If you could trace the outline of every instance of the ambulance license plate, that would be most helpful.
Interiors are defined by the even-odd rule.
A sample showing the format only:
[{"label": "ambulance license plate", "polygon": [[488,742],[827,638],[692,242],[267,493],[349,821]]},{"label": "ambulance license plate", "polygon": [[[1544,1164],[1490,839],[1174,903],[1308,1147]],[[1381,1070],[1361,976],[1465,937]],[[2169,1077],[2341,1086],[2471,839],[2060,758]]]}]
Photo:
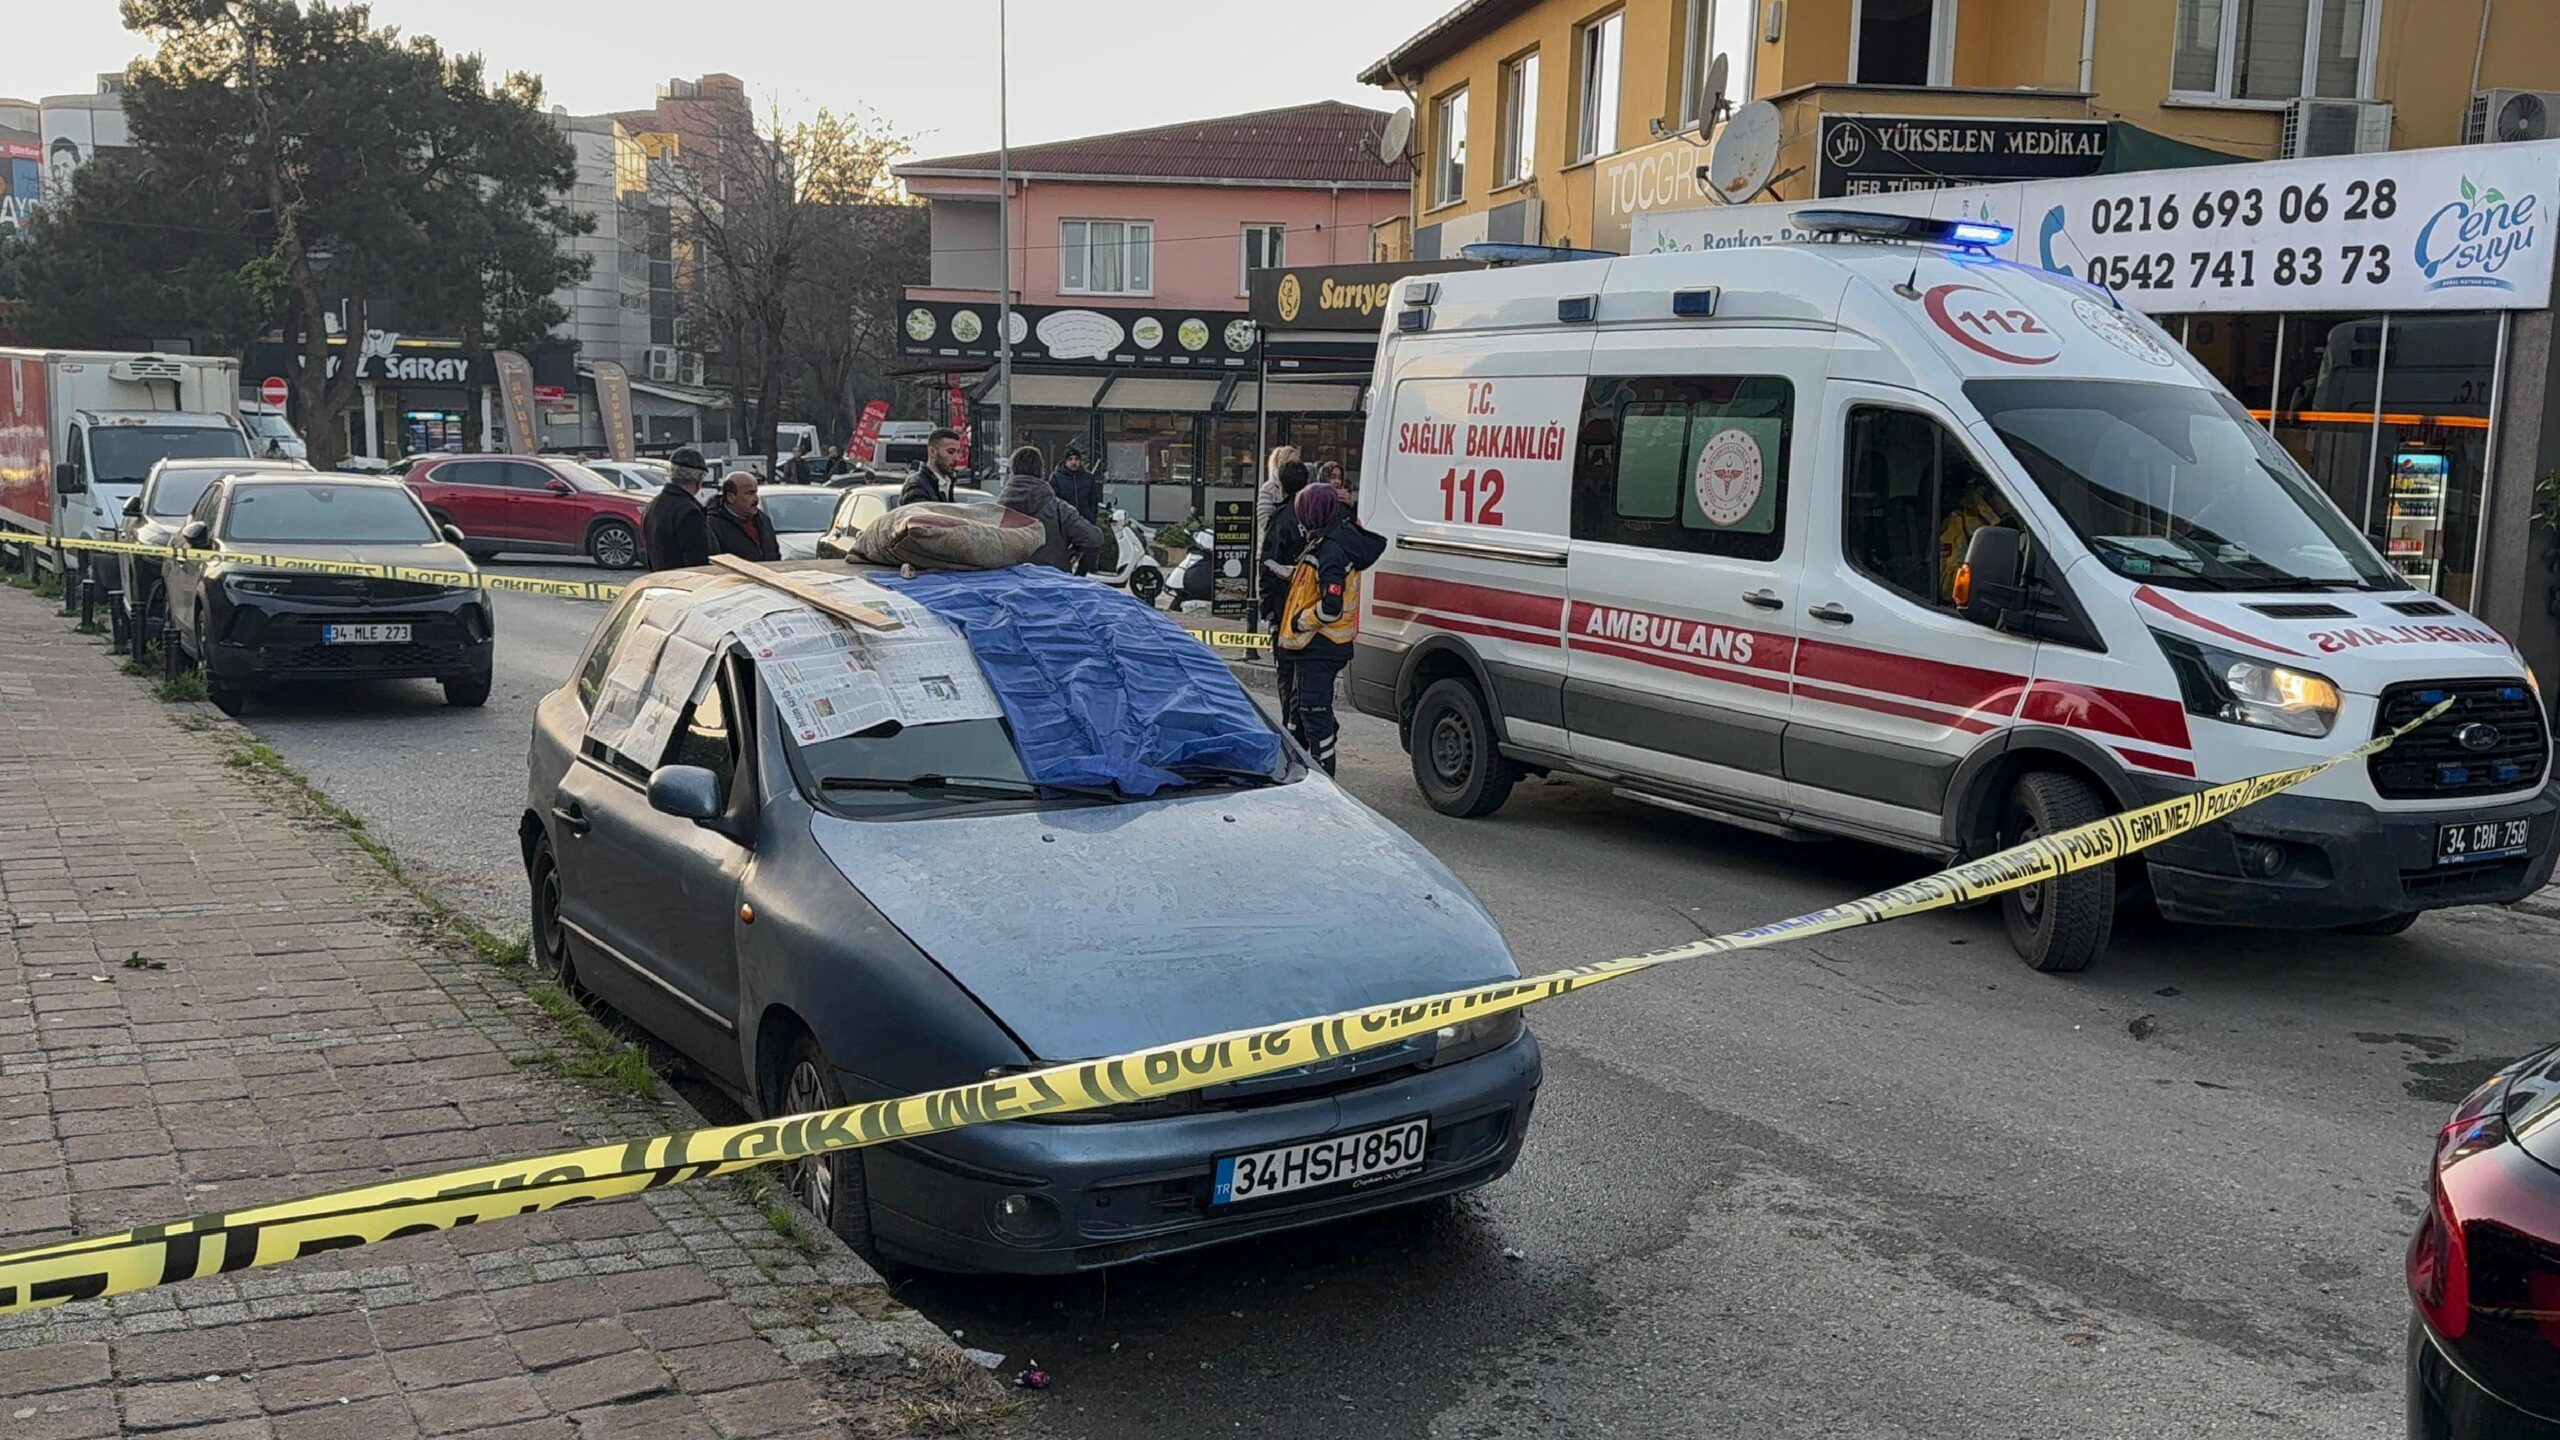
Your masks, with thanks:
[{"label": "ambulance license plate", "polygon": [[1424,1162],[1428,1137],[1428,1119],[1416,1118],[1372,1130],[1282,1146],[1220,1159],[1214,1173],[1212,1205],[1237,1204],[1292,1192],[1337,1185],[1371,1184],[1420,1172]]},{"label": "ambulance license plate", "polygon": [[398,644],[410,643],[413,628],[407,623],[375,623],[371,624],[332,624],[323,626],[323,643],[330,645]]},{"label": "ambulance license plate", "polygon": [[2520,819],[2445,824],[2439,827],[2436,864],[2442,866],[2483,863],[2514,858],[2528,854],[2530,847],[2530,820]]}]

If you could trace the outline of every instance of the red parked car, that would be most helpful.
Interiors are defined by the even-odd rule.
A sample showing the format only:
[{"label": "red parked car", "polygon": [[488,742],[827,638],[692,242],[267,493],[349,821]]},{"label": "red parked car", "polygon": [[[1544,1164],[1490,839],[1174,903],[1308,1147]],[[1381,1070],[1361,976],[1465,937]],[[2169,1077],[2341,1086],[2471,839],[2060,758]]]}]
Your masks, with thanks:
[{"label": "red parked car", "polygon": [[642,562],[641,517],[645,501],[572,460],[556,456],[488,455],[432,455],[413,461],[404,478],[439,524],[450,524],[464,534],[463,549],[477,560],[503,552],[586,555],[605,568],[633,568]]},{"label": "red parked car", "polygon": [[2408,1281],[2415,1312],[2409,1331],[2407,1433],[2415,1440],[2542,1440],[2560,1437],[2560,1048],[2504,1068],[2467,1098],[2438,1137],[2431,1168],[2430,1203],[2408,1251]]}]

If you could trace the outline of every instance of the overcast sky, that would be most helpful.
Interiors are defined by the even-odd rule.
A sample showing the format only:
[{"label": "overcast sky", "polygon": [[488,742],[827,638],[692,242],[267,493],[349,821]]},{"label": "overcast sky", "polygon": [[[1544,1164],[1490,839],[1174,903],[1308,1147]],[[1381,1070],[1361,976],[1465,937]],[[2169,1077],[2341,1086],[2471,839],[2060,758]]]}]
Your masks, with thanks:
[{"label": "overcast sky", "polygon": [[[479,50],[495,70],[530,69],[543,75],[550,99],[579,114],[644,107],[667,78],[722,71],[741,76],[760,108],[777,103],[786,116],[868,106],[928,155],[992,148],[997,138],[995,0],[374,0],[376,22],[433,35],[450,50]],[[1335,98],[1391,109],[1399,98],[1358,84],[1353,75],[1451,6],[1451,0],[1010,0],[1011,136],[1019,144]],[[87,92],[96,73],[119,69],[143,47],[118,24],[115,0],[48,0],[40,20],[11,26],[0,52],[0,98]]]}]

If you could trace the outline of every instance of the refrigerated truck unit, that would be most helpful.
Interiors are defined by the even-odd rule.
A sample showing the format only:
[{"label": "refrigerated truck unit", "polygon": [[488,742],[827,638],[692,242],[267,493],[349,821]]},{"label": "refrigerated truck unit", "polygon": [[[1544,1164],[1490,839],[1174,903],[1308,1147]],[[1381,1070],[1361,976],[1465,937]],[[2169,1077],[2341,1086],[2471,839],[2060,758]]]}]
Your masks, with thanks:
[{"label": "refrigerated truck unit", "polygon": [[[137,493],[152,466],[164,457],[249,458],[252,447],[236,413],[239,364],[230,358],[163,354],[0,349],[0,523],[13,530],[48,536],[110,538],[117,530],[125,502]],[[52,564],[51,550],[39,550],[41,564]]]}]

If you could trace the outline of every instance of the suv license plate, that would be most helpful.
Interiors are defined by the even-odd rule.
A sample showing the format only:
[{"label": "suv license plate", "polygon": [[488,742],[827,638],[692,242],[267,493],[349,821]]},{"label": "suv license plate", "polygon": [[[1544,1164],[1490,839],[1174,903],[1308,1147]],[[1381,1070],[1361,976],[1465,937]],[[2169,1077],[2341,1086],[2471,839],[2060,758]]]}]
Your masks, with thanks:
[{"label": "suv license plate", "polygon": [[404,644],[411,641],[412,627],[407,623],[384,624],[332,624],[323,626],[322,643],[330,645]]},{"label": "suv license plate", "polygon": [[1424,1163],[1428,1137],[1428,1119],[1417,1118],[1376,1129],[1257,1151],[1218,1160],[1214,1174],[1212,1205],[1236,1204],[1292,1192],[1355,1182],[1372,1182],[1418,1172]]},{"label": "suv license plate", "polygon": [[2481,863],[2508,859],[2529,854],[2530,820],[2520,819],[2452,823],[2439,826],[2436,863],[2441,866]]}]

